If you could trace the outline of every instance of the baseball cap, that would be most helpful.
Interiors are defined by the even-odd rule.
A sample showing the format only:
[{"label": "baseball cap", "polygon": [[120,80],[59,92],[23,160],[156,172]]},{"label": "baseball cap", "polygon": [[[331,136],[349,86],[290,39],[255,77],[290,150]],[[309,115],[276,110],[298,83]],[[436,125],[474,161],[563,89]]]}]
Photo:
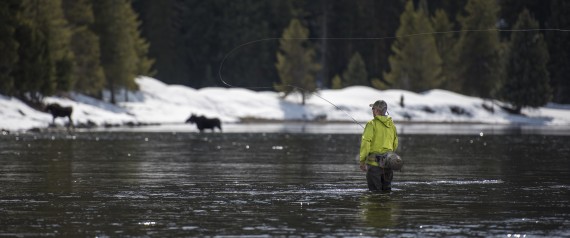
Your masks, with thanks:
[{"label": "baseball cap", "polygon": [[383,100],[378,100],[376,101],[372,104],[368,105],[371,107],[375,107],[379,109],[382,113],[383,114],[385,114],[387,110],[387,103]]}]

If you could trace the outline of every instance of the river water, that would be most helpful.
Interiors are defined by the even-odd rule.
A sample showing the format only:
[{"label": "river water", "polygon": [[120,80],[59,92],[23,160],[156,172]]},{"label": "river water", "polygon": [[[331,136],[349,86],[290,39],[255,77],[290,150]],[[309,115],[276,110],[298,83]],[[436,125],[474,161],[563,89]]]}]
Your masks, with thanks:
[{"label": "river water", "polygon": [[405,162],[403,171],[394,173],[392,193],[372,193],[367,190],[364,173],[359,171],[356,160],[361,130],[354,133],[299,133],[319,129],[311,128],[271,131],[253,130],[249,128],[221,133],[146,131],[103,131],[23,133],[0,134],[0,236],[93,237],[254,236],[362,236],[424,237],[435,236],[570,237],[570,136],[553,133],[491,132],[475,129],[468,133],[431,133],[400,132],[400,154]]}]

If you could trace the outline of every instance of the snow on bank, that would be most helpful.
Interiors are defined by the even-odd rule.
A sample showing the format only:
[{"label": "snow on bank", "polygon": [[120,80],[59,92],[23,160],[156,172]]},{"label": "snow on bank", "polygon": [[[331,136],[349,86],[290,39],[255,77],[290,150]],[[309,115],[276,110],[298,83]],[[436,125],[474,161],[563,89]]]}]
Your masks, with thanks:
[{"label": "snow on bank", "polygon": [[[199,90],[179,85],[168,85],[150,77],[138,77],[137,81],[140,91],[128,95],[128,102],[120,102],[118,106],[72,92],[68,98],[48,97],[44,99],[44,103],[58,103],[64,106],[73,106],[74,125],[83,126],[118,126],[128,124],[182,124],[192,113],[209,117],[219,117],[224,123],[237,123],[244,119],[279,120],[298,120],[355,121],[364,122],[371,118],[371,112],[368,105],[379,99],[387,100],[390,115],[397,121],[426,122],[450,122],[504,124],[517,124],[570,126],[570,106],[550,104],[546,107],[522,110],[525,116],[507,114],[495,102],[466,96],[443,90],[431,90],[421,94],[400,90],[388,90],[382,91],[366,87],[356,86],[338,90],[322,90],[308,99],[305,106],[300,105],[301,96],[293,94],[282,100],[277,92],[257,92],[242,88],[204,88]],[[0,95],[0,129],[9,130],[23,130],[48,127],[52,120],[51,115],[32,109],[17,99]],[[56,124],[63,125],[67,119],[57,118]],[[400,103],[403,97],[403,107]]]}]

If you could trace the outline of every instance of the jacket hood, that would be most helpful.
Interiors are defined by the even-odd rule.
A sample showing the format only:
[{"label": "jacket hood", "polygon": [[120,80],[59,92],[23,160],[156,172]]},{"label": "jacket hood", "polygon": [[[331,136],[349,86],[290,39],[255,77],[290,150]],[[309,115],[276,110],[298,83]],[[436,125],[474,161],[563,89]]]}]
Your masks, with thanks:
[{"label": "jacket hood", "polygon": [[375,119],[376,120],[380,121],[386,128],[390,128],[394,126],[394,124],[392,120],[392,118],[385,116],[376,116]]}]

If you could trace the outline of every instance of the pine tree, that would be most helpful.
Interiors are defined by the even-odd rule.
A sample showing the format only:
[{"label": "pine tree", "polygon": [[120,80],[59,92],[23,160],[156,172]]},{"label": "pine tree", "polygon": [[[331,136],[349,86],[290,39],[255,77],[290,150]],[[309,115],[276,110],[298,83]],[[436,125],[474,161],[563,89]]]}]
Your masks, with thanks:
[{"label": "pine tree", "polygon": [[140,74],[147,73],[149,62],[146,56],[146,51],[148,47],[138,32],[138,24],[136,16],[132,10],[131,1],[101,0],[93,1],[93,10],[95,18],[94,29],[99,38],[101,53],[101,64],[104,70],[106,81],[106,87],[110,92],[111,97],[110,99],[111,103],[116,103],[116,94],[121,90],[132,90],[136,89],[135,77]]},{"label": "pine tree", "polygon": [[[220,49],[223,53],[213,58],[213,69],[217,70],[221,57],[245,43],[266,38],[271,35],[275,36],[281,33],[278,29],[282,29],[286,26],[280,26],[275,29],[271,29],[267,19],[275,16],[268,17],[268,9],[274,1],[242,0],[240,1],[228,1],[224,4],[223,11],[223,17],[218,18],[222,30],[217,32],[217,38],[220,43]],[[278,47],[278,41],[272,40],[270,41],[264,41],[238,48],[225,62],[223,75],[228,81],[240,86],[253,87],[267,86],[275,83],[278,77],[276,73],[274,64],[275,60],[275,52]],[[214,83],[218,83],[219,79],[215,76]],[[285,25],[289,22],[283,19]]]},{"label": "pine tree", "polygon": [[[501,0],[496,2],[498,2],[501,8],[500,13],[501,20],[500,24],[508,29],[512,29],[518,19],[519,14],[526,8],[540,25],[542,29],[548,20],[551,15],[551,4],[555,2],[565,2],[558,0],[515,0]],[[501,32],[501,36],[504,37],[510,36],[511,32],[505,31],[507,32]]]},{"label": "pine tree", "polygon": [[63,0],[63,7],[66,18],[69,22],[72,33],[70,47],[74,55],[73,73],[76,80],[74,86],[74,90],[80,92],[93,96],[100,96],[104,86],[105,80],[103,69],[100,64],[100,56],[99,39],[95,33],[91,30],[94,22],[91,0]]},{"label": "pine tree", "polygon": [[[149,45],[148,41],[142,37],[140,31],[139,31],[141,23],[137,15],[129,4],[124,10],[127,25],[127,29],[132,37],[133,42],[133,46],[136,54],[135,61],[136,59],[135,68],[135,74],[140,75],[153,76],[156,72],[152,68],[155,60],[148,57]],[[132,80],[133,84],[127,86],[129,89],[136,90],[137,86]]]},{"label": "pine tree", "polygon": [[454,78],[454,73],[455,66],[453,65],[455,56],[454,54],[453,47],[457,41],[455,33],[451,33],[455,27],[444,10],[439,9],[435,11],[435,15],[431,19],[435,35],[436,47],[438,52],[441,57],[442,61],[442,82],[440,86],[441,88],[450,90],[457,91],[459,88],[452,84],[450,79]]},{"label": "pine tree", "polygon": [[[212,81],[211,75],[213,75],[212,68],[216,68],[214,62],[220,62],[213,59],[222,54],[221,46],[218,37],[218,32],[211,29],[220,29],[219,17],[221,10],[217,3],[220,1],[187,0],[189,1],[182,1],[180,16],[180,29],[177,29],[179,39],[173,41],[179,41],[186,47],[178,52],[182,55],[170,56],[162,56],[158,59],[162,61],[164,57],[174,57],[184,63],[187,69],[178,77],[187,77],[183,79],[187,85],[197,88],[207,86],[206,81]],[[158,73],[159,78],[164,78],[166,74],[164,65],[163,67],[164,62],[158,62]],[[186,24],[193,22],[200,22],[205,20],[209,24]],[[159,46],[163,44],[154,45],[154,36],[151,47]],[[155,52],[162,49],[154,49]]]},{"label": "pine tree", "polygon": [[[549,69],[551,77],[551,84],[554,90],[553,95],[553,102],[570,104],[570,81],[568,76],[570,75],[570,32],[566,31],[560,32],[550,31],[546,33],[550,56]],[[548,22],[548,28],[559,29],[566,29],[570,24],[570,1],[551,1],[551,8],[552,14]]]},{"label": "pine tree", "polygon": [[19,45],[16,38],[15,33],[17,26],[18,20],[17,18],[21,10],[19,0],[6,0],[0,2],[0,22],[4,23],[0,25],[0,94],[12,95],[14,88],[14,78],[12,74],[18,62],[18,49]]},{"label": "pine tree", "polygon": [[341,77],[337,74],[336,74],[331,81],[332,82],[331,84],[331,88],[334,89],[341,89],[342,87],[342,81]]},{"label": "pine tree", "polygon": [[[547,47],[542,34],[537,31],[521,31],[511,33],[510,47],[506,65],[506,79],[500,91],[501,98],[513,105],[515,112],[520,113],[522,107],[528,106],[533,107],[537,107],[545,105],[551,99],[552,91],[549,85],[549,76],[547,68],[547,64],[549,57]],[[531,17],[529,11],[525,9],[520,13],[517,21],[514,27],[515,30],[529,29],[535,29],[539,28],[538,22]]]},{"label": "pine tree", "polygon": [[[342,74],[354,52],[359,52],[366,65],[369,78],[381,78],[383,72],[388,71],[389,67],[388,58],[390,54],[390,47],[395,40],[387,36],[394,36],[398,27],[400,15],[404,9],[405,1],[377,0],[337,1],[322,0],[318,1],[312,0],[307,2],[311,3],[317,7],[309,8],[309,22],[324,22],[319,24],[311,24],[311,32],[316,32],[318,36],[354,38],[343,40],[322,40],[319,45],[318,58],[322,57],[324,75],[328,75],[327,79],[336,74]],[[356,38],[377,38],[379,37],[388,37],[382,40],[364,40]],[[319,17],[323,20],[319,21],[313,19]]]},{"label": "pine tree", "polygon": [[190,1],[169,0],[156,1],[152,0],[137,0],[133,2],[133,7],[139,16],[141,24],[141,36],[148,40],[148,55],[156,60],[152,68],[151,75],[169,84],[187,84],[192,79],[189,75],[190,67],[185,56],[186,48],[190,46],[182,39],[183,35],[181,33],[186,31],[184,21],[181,19],[183,14],[193,9],[189,9],[184,5],[190,3]]},{"label": "pine tree", "polygon": [[369,86],[368,75],[364,61],[361,56],[358,52],[353,54],[350,60],[347,68],[344,72],[342,77],[343,79],[343,87],[357,85]]},{"label": "pine tree", "polygon": [[409,0],[406,5],[405,10],[400,17],[400,26],[396,34],[397,38],[392,45],[393,54],[389,58],[391,70],[389,73],[384,73],[385,79],[392,87],[406,89],[418,92],[430,89],[439,86],[442,81],[441,67],[442,61],[437,51],[435,38],[433,34],[423,34],[416,36],[413,34],[426,33],[431,33],[433,30],[426,11],[421,8],[416,11],[414,8],[413,1]]},{"label": "pine tree", "polygon": [[30,20],[23,18],[15,34],[19,44],[18,52],[19,58],[18,65],[13,74],[16,79],[14,83],[14,94],[22,100],[35,107],[39,107],[44,96],[53,94],[56,90],[55,71],[55,67],[50,53],[49,40],[45,33],[41,30]]},{"label": "pine tree", "polygon": [[50,81],[55,80],[57,91],[69,91],[72,87],[74,83],[74,79],[72,75],[73,63],[73,54],[69,47],[71,32],[68,26],[68,23],[64,16],[62,8],[61,0],[51,0],[47,1],[41,0],[23,0],[22,3],[24,7],[23,17],[32,21],[33,27],[42,31],[47,41],[49,49],[47,52],[54,68],[50,79],[36,79],[39,80],[46,80]]},{"label": "pine tree", "polygon": [[125,1],[105,0],[93,1],[93,10],[95,17],[95,24],[94,28],[96,33],[100,38],[101,60],[101,65],[104,69],[106,81],[106,88],[110,93],[110,102],[115,104],[117,101],[115,97],[119,90],[124,88],[134,80],[135,76],[134,72],[136,67],[134,63],[136,54],[132,46],[133,40],[131,35],[127,27],[124,12],[129,3]]},{"label": "pine tree", "polygon": [[295,91],[301,93],[302,97],[302,104],[304,105],[306,99],[310,93],[316,91],[315,75],[321,66],[315,60],[315,49],[309,45],[310,43],[307,39],[309,35],[309,30],[300,23],[299,19],[293,19],[284,31],[280,41],[280,51],[277,52],[277,62],[275,65],[282,83],[273,85],[277,91],[283,92],[285,97]]},{"label": "pine tree", "polygon": [[488,98],[494,95],[499,85],[502,78],[502,71],[503,63],[501,59],[501,54],[502,48],[497,31],[469,31],[472,30],[493,29],[498,20],[499,7],[496,1],[491,1],[469,0],[465,8],[466,16],[459,17],[459,21],[463,30],[456,46],[457,54],[456,65],[458,74],[455,79],[460,81],[451,83],[461,85],[461,92],[470,95]]},{"label": "pine tree", "polygon": [[391,88],[391,85],[389,85],[384,81],[378,78],[374,78],[372,79],[371,80],[371,86],[374,88],[382,90],[386,90]]}]

